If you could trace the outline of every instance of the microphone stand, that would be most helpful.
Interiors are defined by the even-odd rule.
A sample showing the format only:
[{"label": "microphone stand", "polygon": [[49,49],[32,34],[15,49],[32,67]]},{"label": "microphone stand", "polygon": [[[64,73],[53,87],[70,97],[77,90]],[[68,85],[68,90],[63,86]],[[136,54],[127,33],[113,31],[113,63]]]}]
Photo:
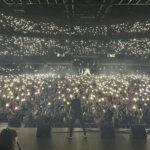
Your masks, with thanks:
[{"label": "microphone stand", "polygon": [[18,149],[21,150],[22,150],[20,146],[19,142],[17,142]]}]

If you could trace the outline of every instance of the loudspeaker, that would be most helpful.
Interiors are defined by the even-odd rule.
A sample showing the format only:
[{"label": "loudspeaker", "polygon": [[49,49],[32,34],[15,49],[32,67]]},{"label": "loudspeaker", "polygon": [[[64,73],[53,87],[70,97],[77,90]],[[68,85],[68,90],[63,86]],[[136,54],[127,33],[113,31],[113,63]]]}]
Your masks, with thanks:
[{"label": "loudspeaker", "polygon": [[101,129],[101,137],[104,138],[114,138],[115,137],[115,133],[114,128],[112,124],[102,124]]},{"label": "loudspeaker", "polygon": [[51,136],[51,126],[49,125],[38,125],[36,135],[36,137],[41,138],[50,138]]},{"label": "loudspeaker", "polygon": [[21,123],[19,119],[15,118],[13,118],[8,121],[8,126],[11,127],[21,127]]},{"label": "loudspeaker", "polygon": [[147,137],[146,131],[144,125],[137,124],[139,125],[135,125],[131,126],[131,130],[133,138],[138,139],[146,139]]}]

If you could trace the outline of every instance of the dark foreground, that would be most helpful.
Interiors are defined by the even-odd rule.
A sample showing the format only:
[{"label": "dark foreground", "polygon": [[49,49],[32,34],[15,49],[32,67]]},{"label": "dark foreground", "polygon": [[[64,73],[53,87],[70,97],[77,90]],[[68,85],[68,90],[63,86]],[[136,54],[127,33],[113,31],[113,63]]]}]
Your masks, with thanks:
[{"label": "dark foreground", "polygon": [[[117,130],[116,137],[113,139],[102,139],[100,135],[99,129],[86,129],[88,130],[87,135],[87,140],[83,138],[82,134],[81,129],[74,129],[73,138],[71,142],[69,142],[67,138],[68,136],[68,129],[64,128],[53,128],[52,131],[52,137],[49,139],[40,139],[36,138],[36,128],[16,128],[17,131],[19,136],[19,141],[22,148],[22,150],[150,150],[150,135],[148,135],[146,140],[136,140],[131,138],[129,133],[130,133],[128,129],[122,129],[118,131]],[[0,130],[5,127],[7,126],[5,125],[0,125]]]}]

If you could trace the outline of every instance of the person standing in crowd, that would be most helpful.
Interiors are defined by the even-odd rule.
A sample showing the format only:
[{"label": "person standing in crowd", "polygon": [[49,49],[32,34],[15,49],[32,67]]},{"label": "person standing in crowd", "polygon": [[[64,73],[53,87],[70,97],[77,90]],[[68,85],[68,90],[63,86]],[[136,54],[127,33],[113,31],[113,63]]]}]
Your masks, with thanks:
[{"label": "person standing in crowd", "polygon": [[69,139],[72,139],[72,136],[73,126],[76,120],[79,119],[81,125],[83,130],[84,136],[84,138],[87,138],[86,135],[85,127],[82,114],[81,102],[79,98],[78,94],[75,94],[74,98],[71,103],[70,112],[70,119],[71,117],[70,124],[70,134]]},{"label": "person standing in crowd", "polygon": [[11,129],[9,128],[5,128],[7,129],[3,129],[0,134],[0,150],[18,150],[19,147],[19,150],[20,150],[19,146],[17,149],[18,140],[18,136],[16,130]]},{"label": "person standing in crowd", "polygon": [[107,108],[106,112],[104,116],[104,123],[112,123],[113,111],[111,108]]}]

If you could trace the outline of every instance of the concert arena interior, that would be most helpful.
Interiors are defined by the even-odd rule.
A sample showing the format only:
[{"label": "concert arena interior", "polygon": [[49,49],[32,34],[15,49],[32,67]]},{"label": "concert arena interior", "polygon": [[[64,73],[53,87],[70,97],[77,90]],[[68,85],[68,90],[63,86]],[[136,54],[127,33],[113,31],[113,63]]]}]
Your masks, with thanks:
[{"label": "concert arena interior", "polygon": [[150,150],[150,0],[0,0],[0,150]]}]

